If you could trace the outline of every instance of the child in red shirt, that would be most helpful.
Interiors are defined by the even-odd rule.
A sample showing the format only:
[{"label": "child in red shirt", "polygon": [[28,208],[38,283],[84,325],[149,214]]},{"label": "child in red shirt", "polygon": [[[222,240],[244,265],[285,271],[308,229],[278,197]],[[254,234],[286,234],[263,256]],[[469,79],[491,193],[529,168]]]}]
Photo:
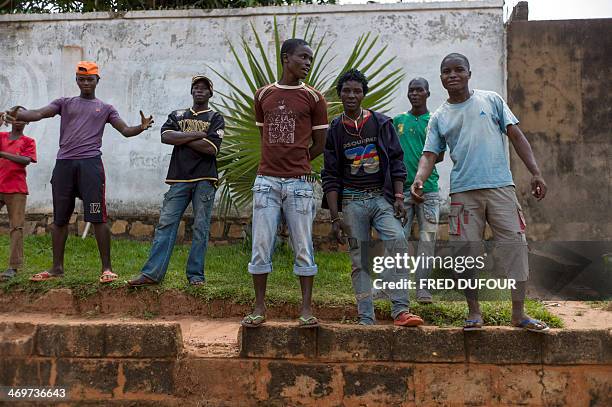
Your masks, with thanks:
[{"label": "child in red shirt", "polygon": [[[7,270],[0,274],[0,281],[6,281],[14,277],[17,271],[23,264],[23,229],[25,218],[26,199],[28,192],[26,180],[26,166],[36,161],[36,149],[35,140],[22,134],[27,122],[13,122],[11,132],[0,132],[0,210],[6,205],[9,217],[10,235],[10,249],[9,266]],[[0,117],[0,126],[3,121]]]}]

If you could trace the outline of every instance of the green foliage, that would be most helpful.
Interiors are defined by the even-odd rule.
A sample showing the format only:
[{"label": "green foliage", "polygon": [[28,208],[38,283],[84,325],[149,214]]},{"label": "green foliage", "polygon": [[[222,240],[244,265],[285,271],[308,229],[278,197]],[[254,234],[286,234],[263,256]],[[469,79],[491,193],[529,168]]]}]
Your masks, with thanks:
[{"label": "green foliage", "polygon": [[0,0],[0,14],[9,13],[66,13],[70,12],[119,11],[165,9],[204,9],[237,8],[267,6],[276,6],[302,4],[335,4],[337,0],[190,0],[74,0]]},{"label": "green foliage", "polygon": [[[280,51],[282,41],[278,23],[275,16],[273,27],[274,50],[270,56],[263,44],[267,44],[251,22],[251,29],[255,44],[250,43],[243,35],[238,46],[230,42],[230,52],[248,87],[243,88],[226,75],[209,66],[230,88],[229,93],[220,93],[222,101],[213,106],[226,114],[226,129],[223,147],[219,157],[220,168],[223,172],[219,208],[221,216],[227,216],[233,208],[237,209],[250,203],[252,196],[251,189],[261,157],[259,129],[255,125],[254,102],[253,98],[256,89],[279,80],[282,73],[282,65]],[[330,119],[340,114],[343,109],[336,92],[336,84],[340,75],[350,69],[355,68],[360,70],[368,77],[370,91],[361,103],[364,107],[384,112],[391,102],[394,93],[398,88],[404,75],[401,68],[392,69],[391,65],[396,57],[385,57],[387,46],[378,46],[378,36],[373,36],[370,32],[361,35],[355,43],[351,52],[339,69],[334,70],[329,67],[338,58],[334,53],[333,43],[328,40],[328,32],[320,34],[312,19],[307,19],[302,31],[298,33],[298,15],[293,20],[291,32],[286,38],[303,38],[310,44],[314,54],[313,64],[309,73],[304,82],[322,92],[328,103],[328,115]],[[312,162],[314,174],[319,174],[323,163],[321,156]]]},{"label": "green foliage", "polygon": [[[254,297],[251,276],[246,270],[250,255],[250,248],[239,245],[209,247],[206,258],[206,285],[195,287],[187,284],[185,269],[190,245],[176,245],[167,273],[161,285],[141,289],[161,293],[167,290],[179,290],[192,296],[195,301],[222,300],[237,304],[252,304]],[[48,268],[52,262],[51,243],[49,236],[30,236],[25,239],[25,267],[9,282],[0,283],[0,296],[12,291],[24,291],[36,296],[52,288],[70,288],[77,297],[84,298],[97,293],[101,286],[98,282],[100,266],[96,242],[92,236],[84,240],[72,236],[68,239],[65,258],[66,273],[64,278],[38,283],[28,282],[29,277]],[[314,256],[319,269],[314,285],[313,300],[317,306],[356,306],[350,278],[351,266],[347,253],[334,253],[317,251]],[[274,272],[269,275],[266,299],[268,305],[299,304],[301,300],[299,281],[293,273],[293,252],[282,245],[274,255]],[[113,267],[121,278],[109,285],[111,290],[126,290],[125,280],[138,274],[142,265],[148,259],[151,243],[114,239],[112,243]],[[436,292],[434,304],[422,305],[411,302],[411,311],[423,317],[428,324],[442,326],[461,326],[467,310],[462,293],[457,293],[456,301],[448,301],[449,293],[443,293],[441,298]],[[509,300],[481,302],[485,322],[489,325],[510,325],[511,305]],[[549,312],[542,303],[535,301],[526,301],[527,312],[533,317],[543,320],[552,327],[563,327],[561,320]],[[375,305],[379,313],[390,317],[390,303],[386,301],[376,301]],[[0,264],[5,265],[8,260],[8,250],[0,250]],[[9,247],[8,236],[0,234],[0,247]],[[156,318],[155,314],[146,311],[140,316],[146,319]],[[95,310],[87,316],[95,316]]]}]

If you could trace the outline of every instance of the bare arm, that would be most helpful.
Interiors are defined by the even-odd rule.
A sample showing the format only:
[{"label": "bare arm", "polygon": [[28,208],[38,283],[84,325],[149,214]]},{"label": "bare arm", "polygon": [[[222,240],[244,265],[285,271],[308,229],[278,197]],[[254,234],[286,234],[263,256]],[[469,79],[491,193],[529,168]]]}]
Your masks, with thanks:
[{"label": "bare arm", "polygon": [[141,120],[141,124],[136,126],[128,126],[122,119],[118,119],[110,124],[126,138],[131,137],[138,135],[147,129],[151,127],[154,122],[152,115],[146,118],[141,110],[140,112]]},{"label": "bare arm", "polygon": [[309,153],[310,161],[314,159],[318,156],[323,153],[324,148],[325,144],[327,129],[319,129],[313,131],[312,135],[313,143],[309,149]]},{"label": "bare arm", "polygon": [[7,152],[0,151],[0,158],[4,158],[14,162],[21,165],[25,166],[29,165],[32,161],[31,157],[26,157],[9,153]]},{"label": "bare arm", "polygon": [[211,142],[206,139],[199,138],[201,139],[191,141],[187,143],[188,147],[202,154],[216,156],[217,152],[216,146]]},{"label": "bare arm", "polygon": [[54,105],[48,105],[39,109],[29,110],[25,110],[20,106],[16,106],[7,111],[5,118],[8,123],[12,123],[13,121],[34,122],[39,121],[43,119],[52,117],[59,113],[59,108]]},{"label": "bare arm", "polygon": [[423,191],[422,191],[424,182],[429,178],[437,161],[438,155],[432,152],[424,151],[419,161],[418,169],[414,179],[413,183],[410,188],[411,195],[414,200],[419,203],[424,202],[422,197]]},{"label": "bare arm", "polygon": [[346,239],[350,234],[350,229],[348,225],[340,218],[338,210],[338,191],[332,190],[326,193],[326,197],[330,213],[330,216],[332,224],[332,233],[336,240],[340,244],[346,244]]},{"label": "bare arm", "polygon": [[180,145],[190,143],[194,141],[203,139],[208,135],[204,132],[184,132],[169,130],[171,131],[166,131],[161,135],[161,139],[162,143],[172,145]]},{"label": "bare arm", "polygon": [[507,125],[507,135],[511,142],[517,154],[526,166],[532,175],[531,184],[532,190],[532,194],[536,199],[540,200],[545,197],[547,190],[547,186],[542,176],[531,147],[523,133],[517,125]]}]

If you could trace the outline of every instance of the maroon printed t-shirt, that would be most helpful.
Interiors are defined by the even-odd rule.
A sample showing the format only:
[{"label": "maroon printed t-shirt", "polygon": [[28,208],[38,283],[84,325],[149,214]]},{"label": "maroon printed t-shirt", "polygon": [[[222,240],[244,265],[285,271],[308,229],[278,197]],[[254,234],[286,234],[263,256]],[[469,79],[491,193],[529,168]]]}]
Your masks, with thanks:
[{"label": "maroon printed t-shirt", "polygon": [[328,128],[327,105],[322,93],[304,84],[293,86],[280,85],[275,83],[256,90],[255,100],[256,125],[263,128],[263,132],[261,144],[261,159],[258,170],[258,174],[279,177],[292,177],[310,174],[311,168],[309,153],[309,148],[312,142],[312,131]]},{"label": "maroon printed t-shirt", "polygon": [[60,147],[56,159],[80,159],[96,157],[101,155],[101,147],[104,128],[106,123],[114,124],[121,120],[120,116],[113,106],[105,103],[98,99],[88,99],[77,97],[60,98],[53,101],[49,104],[57,109],[57,114],[61,115],[60,137],[59,142]]},{"label": "maroon printed t-shirt", "polygon": [[[14,162],[5,158],[0,158],[0,193],[15,193],[28,194],[28,190],[26,180],[26,166]],[[35,140],[24,135],[15,140],[9,140],[10,132],[0,132],[0,151],[16,155],[30,158],[32,162],[36,162],[36,145]]]}]

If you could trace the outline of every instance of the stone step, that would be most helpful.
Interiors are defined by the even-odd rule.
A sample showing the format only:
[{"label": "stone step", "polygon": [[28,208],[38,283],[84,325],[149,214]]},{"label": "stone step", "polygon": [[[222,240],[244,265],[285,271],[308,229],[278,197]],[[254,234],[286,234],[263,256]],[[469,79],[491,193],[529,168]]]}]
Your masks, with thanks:
[{"label": "stone step", "polygon": [[315,329],[300,329],[293,323],[269,323],[257,328],[241,328],[240,339],[241,358],[256,358],[300,360],[314,360],[328,362],[352,362],[389,361],[421,363],[531,364],[612,364],[612,329],[574,330],[551,329],[547,334],[535,333],[511,327],[487,327],[479,331],[465,332],[460,328],[441,328],[430,326],[414,328],[401,328],[385,325],[370,327],[342,324],[324,324]]}]

